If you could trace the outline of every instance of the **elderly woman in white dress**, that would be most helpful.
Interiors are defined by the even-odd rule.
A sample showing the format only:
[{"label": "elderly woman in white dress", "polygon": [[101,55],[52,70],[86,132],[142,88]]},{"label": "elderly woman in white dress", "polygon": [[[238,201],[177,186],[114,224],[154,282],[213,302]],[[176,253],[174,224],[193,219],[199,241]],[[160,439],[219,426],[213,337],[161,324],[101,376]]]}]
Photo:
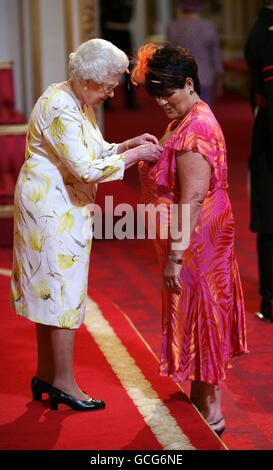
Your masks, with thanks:
[{"label": "elderly woman in white dress", "polygon": [[30,117],[26,148],[26,158],[18,179],[15,192],[14,253],[11,287],[11,300],[17,314],[36,323],[38,357],[37,370],[31,382],[33,400],[42,400],[42,393],[48,393],[51,409],[58,409],[58,404],[63,403],[76,410],[91,410],[104,408],[105,402],[91,398],[82,391],[74,379],[73,356],[75,330],[82,324],[86,303],[91,237],[86,238],[86,223],[89,216],[85,208],[94,203],[98,183],[122,179],[126,169],[141,160],[156,161],[162,150],[154,136],[146,134],[129,139],[125,142],[111,145],[105,141],[96,123],[93,108],[114,94],[120,75],[125,72],[129,63],[126,54],[111,43],[102,39],[92,39],[82,44],[75,53],[70,54],[69,61],[70,77],[67,82],[51,85],[37,101]]}]

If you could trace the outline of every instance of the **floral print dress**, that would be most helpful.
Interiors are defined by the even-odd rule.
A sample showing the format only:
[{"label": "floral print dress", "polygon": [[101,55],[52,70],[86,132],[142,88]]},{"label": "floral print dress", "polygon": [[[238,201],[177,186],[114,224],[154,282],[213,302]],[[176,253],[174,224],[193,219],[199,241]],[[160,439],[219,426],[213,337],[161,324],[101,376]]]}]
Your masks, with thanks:
[{"label": "floral print dress", "polygon": [[89,265],[92,237],[91,233],[92,215],[90,211],[95,200],[98,183],[123,179],[125,164],[123,154],[117,154],[118,144],[108,144],[103,138],[95,120],[92,108],[82,109],[79,102],[69,86],[64,84],[52,85],[44,92],[35,105],[30,118],[27,137],[25,161],[21,169],[15,189],[13,266],[11,285],[11,302],[17,314],[37,323],[65,328],[78,328],[83,320],[86,302]]}]

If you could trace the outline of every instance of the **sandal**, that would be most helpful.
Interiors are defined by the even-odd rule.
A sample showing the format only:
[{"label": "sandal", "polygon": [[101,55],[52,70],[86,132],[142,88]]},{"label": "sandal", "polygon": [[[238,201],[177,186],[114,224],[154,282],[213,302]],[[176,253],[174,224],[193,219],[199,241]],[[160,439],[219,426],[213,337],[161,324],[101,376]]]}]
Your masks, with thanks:
[{"label": "sandal", "polygon": [[215,426],[221,422],[223,419],[224,421],[224,417],[223,417],[218,420],[214,422],[210,423],[208,423],[209,425],[217,435],[221,438],[222,435],[225,429],[225,422],[222,428],[218,429],[214,429],[214,425]]}]

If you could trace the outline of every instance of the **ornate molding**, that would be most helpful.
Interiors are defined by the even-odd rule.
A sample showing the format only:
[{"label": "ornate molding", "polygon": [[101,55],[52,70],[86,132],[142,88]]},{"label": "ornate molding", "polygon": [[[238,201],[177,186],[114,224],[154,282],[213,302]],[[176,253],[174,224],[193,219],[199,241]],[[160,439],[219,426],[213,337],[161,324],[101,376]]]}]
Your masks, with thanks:
[{"label": "ornate molding", "polygon": [[80,42],[84,42],[94,37],[97,37],[99,33],[99,14],[98,9],[99,9],[97,0],[79,0],[79,13],[80,35]]}]

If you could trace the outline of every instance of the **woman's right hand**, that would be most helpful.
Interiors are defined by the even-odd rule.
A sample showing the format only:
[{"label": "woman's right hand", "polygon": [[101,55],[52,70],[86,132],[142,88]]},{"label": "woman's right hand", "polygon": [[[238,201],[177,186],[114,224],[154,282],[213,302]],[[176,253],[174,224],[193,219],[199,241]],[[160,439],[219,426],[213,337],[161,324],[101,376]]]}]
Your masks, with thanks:
[{"label": "woman's right hand", "polygon": [[163,149],[160,145],[156,144],[148,143],[150,144],[144,144],[129,150],[123,153],[125,160],[126,168],[127,168],[137,162],[142,161],[146,161],[154,163],[158,160],[161,154]]}]

